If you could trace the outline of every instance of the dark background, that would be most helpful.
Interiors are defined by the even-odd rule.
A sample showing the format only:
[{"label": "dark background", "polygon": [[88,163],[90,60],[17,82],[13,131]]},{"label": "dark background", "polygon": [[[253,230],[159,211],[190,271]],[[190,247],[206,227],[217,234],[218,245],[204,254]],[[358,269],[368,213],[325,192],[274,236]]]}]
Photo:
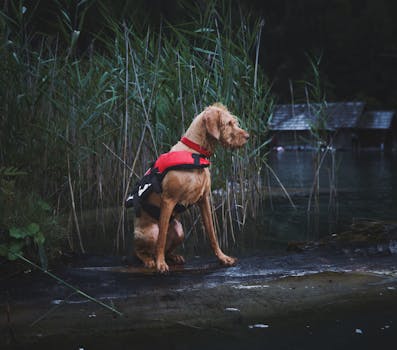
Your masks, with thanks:
[{"label": "dark background", "polygon": [[[368,108],[379,109],[397,109],[397,1],[393,0],[256,0],[252,1],[233,1],[234,16],[251,14],[251,18],[263,18],[265,22],[262,35],[260,63],[273,86],[273,91],[279,102],[291,102],[290,81],[299,90],[299,81],[311,79],[311,70],[308,57],[321,57],[320,74],[322,83],[325,87],[327,100],[335,101],[361,100],[366,102]],[[204,1],[144,0],[127,1],[95,0],[85,2],[77,9],[77,1],[52,1],[24,1],[28,10],[35,9],[29,25],[30,30],[43,32],[56,35],[58,30],[57,22],[60,16],[59,10],[60,5],[68,10],[77,28],[79,15],[84,11],[84,20],[81,24],[81,34],[79,40],[79,51],[82,55],[92,44],[94,37],[103,31],[104,15],[110,15],[122,21],[127,17],[139,29],[149,25],[154,29],[159,28],[160,23],[182,24],[190,19],[185,5],[194,3],[204,11],[208,3]],[[9,0],[3,6],[10,7]]]}]

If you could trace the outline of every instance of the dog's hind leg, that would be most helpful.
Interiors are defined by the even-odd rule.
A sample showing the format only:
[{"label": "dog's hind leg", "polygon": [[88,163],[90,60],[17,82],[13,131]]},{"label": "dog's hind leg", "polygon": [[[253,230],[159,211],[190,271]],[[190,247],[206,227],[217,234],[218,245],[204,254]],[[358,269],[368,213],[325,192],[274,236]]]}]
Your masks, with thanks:
[{"label": "dog's hind leg", "polygon": [[166,261],[172,264],[184,264],[185,261],[182,255],[176,254],[173,252],[183,243],[184,237],[184,233],[182,225],[178,219],[174,219],[170,222],[167,236],[166,249]]},{"label": "dog's hind leg", "polygon": [[159,233],[158,225],[152,224],[153,225],[147,226],[143,229],[136,229],[134,233],[134,251],[136,255],[143,263],[145,267],[150,268],[156,268],[155,257],[155,248],[158,237],[158,231]]}]

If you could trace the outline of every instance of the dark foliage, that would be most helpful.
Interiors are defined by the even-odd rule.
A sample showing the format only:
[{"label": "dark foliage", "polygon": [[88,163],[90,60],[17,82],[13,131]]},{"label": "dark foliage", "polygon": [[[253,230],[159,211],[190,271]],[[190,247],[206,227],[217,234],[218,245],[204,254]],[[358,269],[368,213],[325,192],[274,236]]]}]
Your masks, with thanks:
[{"label": "dark foliage", "polygon": [[[397,11],[397,3],[392,0],[311,0],[296,1],[280,0],[252,1],[235,1],[233,16],[240,17],[239,12],[249,10],[266,20],[261,45],[262,49],[260,63],[273,83],[273,92],[277,93],[283,102],[290,102],[290,81],[310,80],[310,70],[308,66],[306,53],[323,57],[321,68],[322,78],[327,88],[328,98],[335,100],[365,100],[370,108],[397,108],[397,98],[397,23],[394,18]],[[159,28],[161,23],[181,24],[189,21],[190,13],[184,6],[192,1],[137,0],[133,1],[122,0],[118,1],[105,0],[71,1],[62,0],[52,1],[30,1],[23,2],[28,9],[35,10],[29,25],[32,32],[42,32],[56,36],[59,30],[58,22],[60,7],[64,7],[67,12],[71,14],[70,23],[81,31],[77,53],[82,54],[90,50],[94,42],[97,49],[102,45],[95,39],[105,33],[105,14],[121,22],[126,18],[132,18],[137,29],[143,28],[148,24],[154,29]],[[196,6],[204,10],[208,4],[206,1],[195,1]],[[11,1],[6,1],[3,8],[11,8]],[[79,23],[83,11],[85,20]]]}]

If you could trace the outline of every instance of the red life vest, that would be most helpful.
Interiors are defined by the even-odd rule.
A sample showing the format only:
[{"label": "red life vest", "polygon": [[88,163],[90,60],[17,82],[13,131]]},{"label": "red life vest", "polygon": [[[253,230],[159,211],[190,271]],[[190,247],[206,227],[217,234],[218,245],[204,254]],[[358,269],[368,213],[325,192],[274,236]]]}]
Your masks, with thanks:
[{"label": "red life vest", "polygon": [[172,170],[194,169],[207,167],[210,165],[210,161],[206,158],[199,154],[197,154],[187,151],[176,151],[162,154],[159,157],[151,167],[145,174],[145,176],[150,173],[155,172],[161,175],[164,174],[162,177],[164,177],[165,173]]},{"label": "red life vest", "polygon": [[[152,191],[159,193],[162,191],[161,187],[161,183],[165,175],[172,170],[179,170],[198,169],[210,166],[210,161],[205,156],[187,151],[175,151],[162,154],[145,173],[142,179],[137,182],[132,192],[126,199],[126,207],[134,206],[138,217],[140,214],[140,209],[142,208],[158,220],[159,216],[160,208],[153,208],[153,206],[145,202],[145,200]],[[181,212],[186,209],[186,208],[178,204],[175,209],[176,211]]]}]

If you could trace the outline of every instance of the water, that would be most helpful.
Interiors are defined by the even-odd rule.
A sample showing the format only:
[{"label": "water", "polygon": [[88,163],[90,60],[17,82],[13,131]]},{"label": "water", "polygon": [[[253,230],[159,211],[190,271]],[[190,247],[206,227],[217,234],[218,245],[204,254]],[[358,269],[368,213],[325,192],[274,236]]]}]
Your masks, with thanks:
[{"label": "water", "polygon": [[[225,250],[238,256],[260,253],[279,246],[284,247],[287,242],[296,241],[316,240],[326,235],[347,230],[354,221],[361,218],[377,220],[397,220],[397,153],[391,154],[379,152],[364,152],[358,153],[337,151],[334,155],[335,182],[331,184],[332,154],[328,151],[319,174],[320,183],[319,210],[317,214],[312,208],[308,211],[309,199],[314,177],[313,152],[286,151],[281,153],[271,152],[267,160],[279,180],[270,174],[264,174],[264,181],[269,181],[271,197],[264,202],[260,213],[254,218],[249,219],[242,232],[236,224],[235,243],[229,237],[228,244],[223,246]],[[104,234],[100,234],[102,227],[96,226],[96,219],[91,219],[92,224],[83,233],[85,247],[91,253],[114,254],[114,245],[109,244],[110,237],[117,237],[108,234],[118,225],[113,220],[119,216],[115,213],[109,221],[109,226]],[[208,241],[204,235],[192,235],[186,240],[183,253],[188,257],[211,255]],[[132,254],[132,234],[126,234],[126,254]],[[291,196],[295,209],[284,195],[279,182],[281,182]],[[332,184],[336,188],[334,200],[330,205],[330,188]],[[132,210],[128,213],[131,224],[127,231],[132,233]],[[191,228],[188,223],[185,227],[185,232],[189,232]],[[201,228],[201,221],[197,220],[197,226]]]},{"label": "water", "polygon": [[[329,180],[332,173],[332,156],[330,151],[326,156],[319,174],[320,192],[318,214],[313,207],[314,199],[312,199],[312,206],[309,211],[309,200],[315,172],[313,162],[314,156],[312,152],[290,152],[274,153],[269,154],[269,163],[279,179],[269,174],[269,184],[273,196],[265,203],[263,211],[256,219],[250,222],[239,244],[243,246],[254,246],[258,249],[266,249],[266,244],[271,241],[276,242],[300,241],[317,239],[329,234],[346,230],[356,220],[363,218],[378,220],[397,220],[397,155],[378,152],[364,152],[360,153],[344,152],[336,152],[334,161],[335,179],[333,183]],[[286,197],[282,195],[281,188],[279,180],[290,194],[296,208],[294,208]],[[336,188],[336,195],[330,204],[330,189],[333,184]]]}]

